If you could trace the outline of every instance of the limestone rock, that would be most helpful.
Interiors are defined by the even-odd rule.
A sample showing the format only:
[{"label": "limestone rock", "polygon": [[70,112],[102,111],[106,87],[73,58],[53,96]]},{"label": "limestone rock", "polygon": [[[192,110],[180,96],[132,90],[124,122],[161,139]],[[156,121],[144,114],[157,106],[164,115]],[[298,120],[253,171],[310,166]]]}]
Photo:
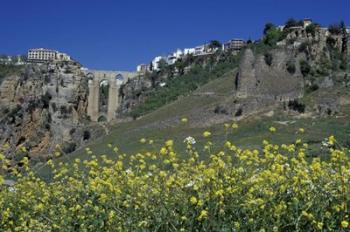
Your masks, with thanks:
[{"label": "limestone rock", "polygon": [[56,144],[62,144],[67,141],[70,145],[70,148],[76,148],[81,144],[87,141],[82,138],[84,133],[93,133],[94,129],[88,132],[91,128],[90,123],[87,119],[86,111],[88,90],[86,76],[80,71],[80,67],[77,63],[61,62],[60,63],[42,64],[32,64],[26,65],[23,72],[19,75],[6,77],[0,86],[0,144],[8,143],[10,146],[8,153],[13,153],[21,146],[26,146],[30,156],[37,156],[41,154],[46,156],[54,151]]}]

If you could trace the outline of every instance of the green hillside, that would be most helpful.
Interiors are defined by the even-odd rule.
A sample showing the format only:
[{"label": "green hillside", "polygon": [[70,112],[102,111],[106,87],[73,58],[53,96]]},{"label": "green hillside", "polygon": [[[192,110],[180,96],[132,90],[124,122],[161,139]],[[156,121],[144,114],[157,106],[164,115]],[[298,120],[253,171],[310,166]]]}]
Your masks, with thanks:
[{"label": "green hillside", "polygon": [[[262,140],[272,137],[268,129],[272,126],[278,129],[273,138],[273,142],[278,144],[287,143],[293,143],[298,138],[302,138],[304,142],[309,143],[309,154],[313,154],[317,156],[322,156],[321,145],[323,139],[334,134],[342,145],[348,146],[350,137],[350,119],[348,114],[318,118],[302,118],[298,119],[287,115],[280,109],[274,110],[273,116],[267,108],[265,114],[255,115],[239,121],[239,128],[234,130],[234,133],[227,135],[224,129],[225,122],[231,123],[232,120],[219,117],[217,122],[213,121],[211,117],[206,118],[206,114],[208,110],[223,102],[232,100],[235,70],[230,70],[221,77],[212,81],[201,87],[187,96],[180,97],[179,99],[153,112],[148,114],[137,120],[121,123],[114,126],[110,129],[108,135],[98,138],[91,143],[71,154],[60,157],[57,161],[70,162],[77,158],[87,159],[91,156],[86,153],[86,148],[89,148],[96,156],[105,155],[111,158],[115,157],[112,147],[117,146],[120,151],[129,155],[144,151],[157,150],[168,139],[174,139],[176,150],[183,151],[186,149],[183,141],[186,137],[191,136],[195,138],[198,147],[202,147],[206,140],[203,138],[202,133],[207,130],[213,134],[212,140],[215,145],[214,150],[218,146],[222,145],[227,138],[231,141],[243,148],[248,147],[260,148]],[[37,167],[40,171],[45,173],[46,167],[41,165]],[[302,135],[298,133],[298,128],[304,128],[306,132]],[[189,122],[185,123],[181,122],[181,118],[187,118]],[[342,112],[350,112],[350,109],[344,108]],[[143,138],[147,139],[146,143],[139,142]],[[148,144],[149,140],[153,140],[154,144]],[[205,121],[210,119],[211,121],[206,124]],[[322,93],[323,89],[318,91]],[[317,94],[317,91],[312,94]]]}]

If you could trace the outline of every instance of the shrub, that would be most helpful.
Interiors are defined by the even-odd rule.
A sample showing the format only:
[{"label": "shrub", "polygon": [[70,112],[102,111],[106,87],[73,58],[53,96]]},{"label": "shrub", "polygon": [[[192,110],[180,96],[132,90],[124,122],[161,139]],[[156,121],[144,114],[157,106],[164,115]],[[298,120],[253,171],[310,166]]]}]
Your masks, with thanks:
[{"label": "shrub", "polygon": [[293,27],[303,26],[303,21],[301,20],[297,20],[293,18],[289,18],[285,24],[285,29],[287,29]]},{"label": "shrub", "polygon": [[264,44],[272,47],[276,45],[277,42],[282,40],[283,38],[284,40],[285,34],[283,32],[274,26],[271,26],[269,29],[267,24],[267,28],[264,28],[268,31],[266,31],[264,36],[263,41]]},{"label": "shrub", "polygon": [[336,40],[332,37],[327,37],[326,42],[327,46],[331,49],[333,49],[334,48],[336,44]]},{"label": "shrub", "polygon": [[308,50],[309,42],[302,42],[299,47],[298,50],[300,52],[305,52],[303,53],[308,54]]},{"label": "shrub", "polygon": [[311,67],[307,61],[303,60],[301,60],[300,63],[300,69],[303,76],[307,76],[310,72],[311,71]]},{"label": "shrub", "polygon": [[306,93],[310,93],[315,91],[319,89],[319,86],[318,85],[314,83],[314,84],[311,85],[306,88]]},{"label": "shrub", "polygon": [[76,149],[76,145],[77,147],[76,143],[72,142],[67,142],[63,144],[62,147],[62,151],[66,154],[68,154],[74,152]]},{"label": "shrub", "polygon": [[342,33],[342,29],[341,24],[335,23],[336,24],[332,24],[328,27],[328,31],[332,34],[338,35]]},{"label": "shrub", "polygon": [[271,53],[268,52],[264,54],[264,58],[265,62],[268,66],[271,66],[272,65],[273,57]]},{"label": "shrub", "polygon": [[293,101],[289,101],[288,104],[288,108],[294,111],[296,111],[300,113],[304,113],[305,111],[305,106],[302,102],[301,104],[298,100],[291,100]]},{"label": "shrub", "polygon": [[296,71],[295,61],[293,60],[289,60],[286,64],[287,71],[291,74],[294,74]]},{"label": "shrub", "polygon": [[305,30],[307,33],[313,35],[311,36],[315,36],[316,30],[316,25],[313,23],[309,25],[305,28]]}]

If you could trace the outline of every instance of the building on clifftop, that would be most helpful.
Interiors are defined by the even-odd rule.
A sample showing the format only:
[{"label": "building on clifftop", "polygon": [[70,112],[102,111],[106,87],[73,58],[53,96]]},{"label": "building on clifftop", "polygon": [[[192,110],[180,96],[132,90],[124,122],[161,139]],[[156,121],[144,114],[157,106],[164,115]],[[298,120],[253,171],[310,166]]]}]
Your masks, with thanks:
[{"label": "building on clifftop", "polygon": [[65,53],[62,53],[58,51],[50,49],[40,48],[36,48],[32,49],[29,49],[27,57],[29,62],[37,62],[56,61],[70,61],[71,59],[71,57]]}]

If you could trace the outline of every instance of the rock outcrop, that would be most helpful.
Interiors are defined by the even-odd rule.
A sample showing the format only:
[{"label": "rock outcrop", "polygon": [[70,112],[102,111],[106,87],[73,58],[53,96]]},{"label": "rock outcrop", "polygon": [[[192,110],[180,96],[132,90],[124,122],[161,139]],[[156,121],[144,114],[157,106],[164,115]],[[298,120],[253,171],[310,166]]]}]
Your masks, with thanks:
[{"label": "rock outcrop", "polygon": [[263,54],[254,56],[253,51],[247,48],[242,58],[238,74],[236,78],[236,96],[239,98],[255,97],[254,98],[283,101],[299,98],[303,96],[303,78],[300,72],[300,68],[297,66],[294,74],[289,73],[286,68],[288,63],[292,60],[295,62],[293,57],[283,50],[277,50],[271,54],[272,61],[270,65],[267,64]]},{"label": "rock outcrop", "polygon": [[5,144],[9,145],[8,154],[15,154],[18,149],[23,146],[29,151],[29,157],[33,156],[40,157],[40,154],[48,155],[58,148],[61,152],[68,153],[74,151],[77,147],[91,138],[93,133],[99,133],[99,130],[91,129],[91,124],[87,119],[86,111],[88,90],[87,85],[87,79],[81,71],[79,64],[72,62],[61,62],[59,63],[26,65],[23,71],[20,75],[10,76],[4,79],[0,87],[0,142],[3,146]]}]

